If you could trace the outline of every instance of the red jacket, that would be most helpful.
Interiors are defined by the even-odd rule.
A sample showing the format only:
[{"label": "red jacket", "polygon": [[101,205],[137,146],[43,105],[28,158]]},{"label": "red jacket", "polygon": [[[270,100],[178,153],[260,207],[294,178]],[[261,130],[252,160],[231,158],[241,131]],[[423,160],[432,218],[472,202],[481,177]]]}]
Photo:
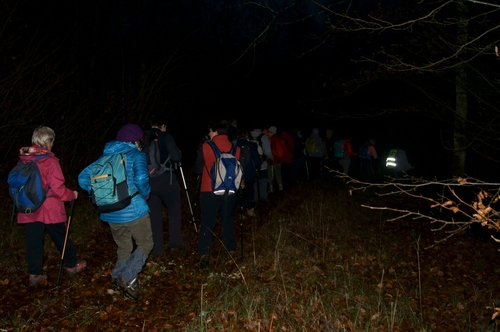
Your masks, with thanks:
[{"label": "red jacket", "polygon": [[[18,213],[17,220],[19,224],[23,224],[38,221],[47,224],[53,224],[67,221],[66,211],[63,203],[75,199],[75,195],[73,191],[65,186],[65,181],[59,161],[52,152],[47,151],[50,156],[39,160],[36,162],[40,171],[44,188],[50,187],[46,199],[38,210],[30,214]],[[21,155],[20,158],[23,161],[31,161],[38,157],[38,155]]]},{"label": "red jacket", "polygon": [[[212,188],[210,172],[211,169],[216,160],[215,155],[212,149],[209,144],[205,142],[202,146],[202,150],[204,163],[203,168],[201,182],[200,192],[212,192]],[[228,139],[227,135],[216,135],[212,140],[221,152],[229,152],[232,147],[232,143]],[[240,158],[240,149],[241,148],[237,147],[235,153],[235,157],[238,161]]]}]

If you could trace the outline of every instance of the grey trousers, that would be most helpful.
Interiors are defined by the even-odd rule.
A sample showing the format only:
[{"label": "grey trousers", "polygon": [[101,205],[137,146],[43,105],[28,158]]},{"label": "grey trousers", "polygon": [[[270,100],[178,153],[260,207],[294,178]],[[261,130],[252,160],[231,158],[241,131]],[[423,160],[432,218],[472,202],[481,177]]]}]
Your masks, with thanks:
[{"label": "grey trousers", "polygon": [[[127,284],[131,283],[138,275],[141,271],[147,258],[153,247],[153,242],[150,218],[149,213],[131,222],[121,224],[113,223],[108,223],[110,227],[113,238],[118,247],[117,252],[118,260],[112,273],[113,278],[122,277]],[[134,239],[138,247],[132,252]]]}]

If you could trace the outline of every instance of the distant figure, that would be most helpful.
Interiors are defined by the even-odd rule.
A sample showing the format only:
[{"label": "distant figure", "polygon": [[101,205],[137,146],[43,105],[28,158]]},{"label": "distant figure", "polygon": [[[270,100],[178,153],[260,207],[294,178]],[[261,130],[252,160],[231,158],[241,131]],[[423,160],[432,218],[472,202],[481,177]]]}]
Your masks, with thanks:
[{"label": "distant figure", "polygon": [[[66,187],[64,178],[59,161],[51,151],[55,141],[55,133],[50,127],[40,126],[34,130],[32,137],[32,145],[28,147],[22,147],[19,152],[20,162],[27,163],[39,158],[35,161],[39,169],[42,181],[48,189],[47,197],[39,209],[32,213],[17,213],[17,223],[24,225],[26,241],[28,273],[29,273],[29,285],[36,285],[47,280],[47,275],[43,274],[44,233],[47,232],[61,254],[63,249],[66,231],[66,211],[63,203],[77,199],[79,193]],[[87,266],[86,261],[77,261],[76,255],[72,241],[68,237],[65,250],[64,261],[68,274],[72,275],[84,270]]]},{"label": "distant figure", "polygon": [[333,178],[332,170],[336,170],[338,169],[336,160],[334,152],[334,140],[333,135],[334,133],[332,129],[327,129],[326,132],[324,141],[325,149],[325,156],[323,160],[322,177],[329,179]]},{"label": "distant figure", "polygon": [[249,135],[247,129],[241,128],[238,132],[238,138],[236,143],[240,150],[240,163],[243,169],[244,187],[241,189],[243,194],[238,197],[242,199],[238,203],[247,208],[247,213],[249,217],[255,217],[255,187],[258,177],[258,172],[260,169],[262,162],[261,156],[259,155],[257,143],[249,140]]},{"label": "distant figure", "polygon": [[227,135],[230,142],[235,143],[237,139],[238,129],[238,124],[236,119],[232,119],[229,123],[229,127]]},{"label": "distant figure", "polygon": [[277,126],[271,126],[268,130],[267,134],[270,140],[271,149],[272,153],[272,159],[268,159],[268,174],[269,192],[274,192],[274,179],[277,182],[279,191],[283,190],[283,186],[281,170],[281,158],[285,155],[286,151],[286,146],[282,139],[277,135]]},{"label": "distant figure", "polygon": [[[335,143],[336,150],[335,155],[338,160],[341,170],[344,174],[348,175],[351,163],[351,158],[359,155],[355,152],[353,150],[350,137],[347,137],[340,140]],[[337,150],[340,149],[340,151]]]},{"label": "distant figure", "polygon": [[360,163],[360,172],[363,180],[369,182],[373,181],[373,176],[375,173],[374,165],[378,158],[376,150],[374,146],[376,144],[376,140],[374,138],[370,138],[370,140],[366,142],[361,145],[358,151],[358,156]]},{"label": "distant figure", "polygon": [[285,154],[280,158],[282,171],[282,177],[284,185],[290,187],[292,183],[292,170],[293,156],[295,148],[295,143],[293,137],[286,131],[284,130],[278,135],[285,144],[286,150]]},{"label": "distant figure", "polygon": [[410,170],[415,168],[408,162],[408,158],[406,155],[406,151],[405,151],[403,146],[402,145],[398,148],[398,152],[396,154],[396,167],[394,167],[394,174],[397,178],[401,178],[406,173]]},{"label": "distant figure", "polygon": [[305,145],[303,140],[303,136],[300,128],[294,128],[292,133],[292,137],[294,142],[295,149],[293,151],[293,157],[291,173],[292,179],[292,183],[295,184],[298,180],[307,178],[307,173],[305,153]]},{"label": "distant figure", "polygon": [[314,180],[319,178],[321,172],[322,166],[322,161],[326,154],[325,146],[323,141],[319,135],[319,129],[315,127],[309,137],[305,142],[305,148],[307,155],[307,159],[310,178]]},{"label": "distant figure", "polygon": [[257,174],[257,180],[254,187],[255,193],[255,200],[264,202],[267,201],[268,189],[268,170],[269,166],[267,160],[272,158],[272,153],[271,149],[270,140],[268,136],[260,129],[253,129],[250,133],[251,138],[251,142],[257,144],[258,153],[262,160],[261,166]]}]

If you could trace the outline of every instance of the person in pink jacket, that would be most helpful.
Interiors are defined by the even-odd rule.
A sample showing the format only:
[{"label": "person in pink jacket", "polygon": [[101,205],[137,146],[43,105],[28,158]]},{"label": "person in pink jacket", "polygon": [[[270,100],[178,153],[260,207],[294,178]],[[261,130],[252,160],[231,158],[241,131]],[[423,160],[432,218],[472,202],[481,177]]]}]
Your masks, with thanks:
[{"label": "person in pink jacket", "polygon": [[[36,161],[41,175],[44,188],[48,188],[47,198],[39,209],[32,213],[18,213],[17,222],[24,225],[25,229],[28,268],[30,285],[35,285],[47,279],[47,275],[43,274],[43,260],[44,234],[46,230],[61,254],[64,245],[67,218],[64,203],[77,199],[79,193],[70,189],[65,186],[65,181],[59,161],[51,151],[55,140],[55,132],[50,128],[42,125],[34,130],[32,137],[32,145],[20,148],[20,161],[25,163],[33,160],[42,155],[48,155]],[[65,267],[68,274],[73,275],[85,269],[88,264],[84,261],[77,261],[76,254],[72,242],[68,237],[64,258]]]}]

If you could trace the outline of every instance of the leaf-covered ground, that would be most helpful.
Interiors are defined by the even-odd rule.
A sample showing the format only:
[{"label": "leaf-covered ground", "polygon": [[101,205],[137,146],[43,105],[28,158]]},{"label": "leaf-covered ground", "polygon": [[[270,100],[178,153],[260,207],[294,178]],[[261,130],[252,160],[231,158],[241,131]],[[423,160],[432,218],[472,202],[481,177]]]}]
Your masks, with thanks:
[{"label": "leaf-covered ground", "polygon": [[[258,219],[244,218],[243,223],[243,261],[239,246],[236,257],[231,257],[219,245],[215,244],[209,271],[201,271],[197,269],[196,236],[192,231],[187,242],[190,216],[186,203],[183,220],[187,252],[167,252],[164,257],[148,260],[140,279],[141,298],[136,301],[124,298],[111,285],[110,274],[116,258],[116,248],[106,224],[99,222],[92,205],[83,200],[77,203],[70,232],[80,259],[87,260],[89,269],[71,278],[63,273],[58,289],[56,283],[60,257],[50,239],[46,237],[45,270],[49,278],[47,283],[33,287],[28,286],[23,228],[8,221],[10,210],[2,213],[0,296],[0,331],[200,331],[487,331],[497,331],[497,324],[491,318],[499,301],[500,269],[497,263],[497,245],[481,232],[464,233],[434,247],[426,249],[445,234],[430,231],[431,225],[416,220],[402,220],[395,223],[386,222],[389,213],[361,208],[361,203],[381,206],[400,205],[410,208],[419,208],[419,202],[402,198],[377,197],[373,191],[355,192],[351,195],[344,185],[325,183],[313,186],[306,184],[270,196],[269,202],[258,207]],[[236,237],[240,240],[240,217],[236,214]],[[168,240],[167,226],[164,234]]]}]

